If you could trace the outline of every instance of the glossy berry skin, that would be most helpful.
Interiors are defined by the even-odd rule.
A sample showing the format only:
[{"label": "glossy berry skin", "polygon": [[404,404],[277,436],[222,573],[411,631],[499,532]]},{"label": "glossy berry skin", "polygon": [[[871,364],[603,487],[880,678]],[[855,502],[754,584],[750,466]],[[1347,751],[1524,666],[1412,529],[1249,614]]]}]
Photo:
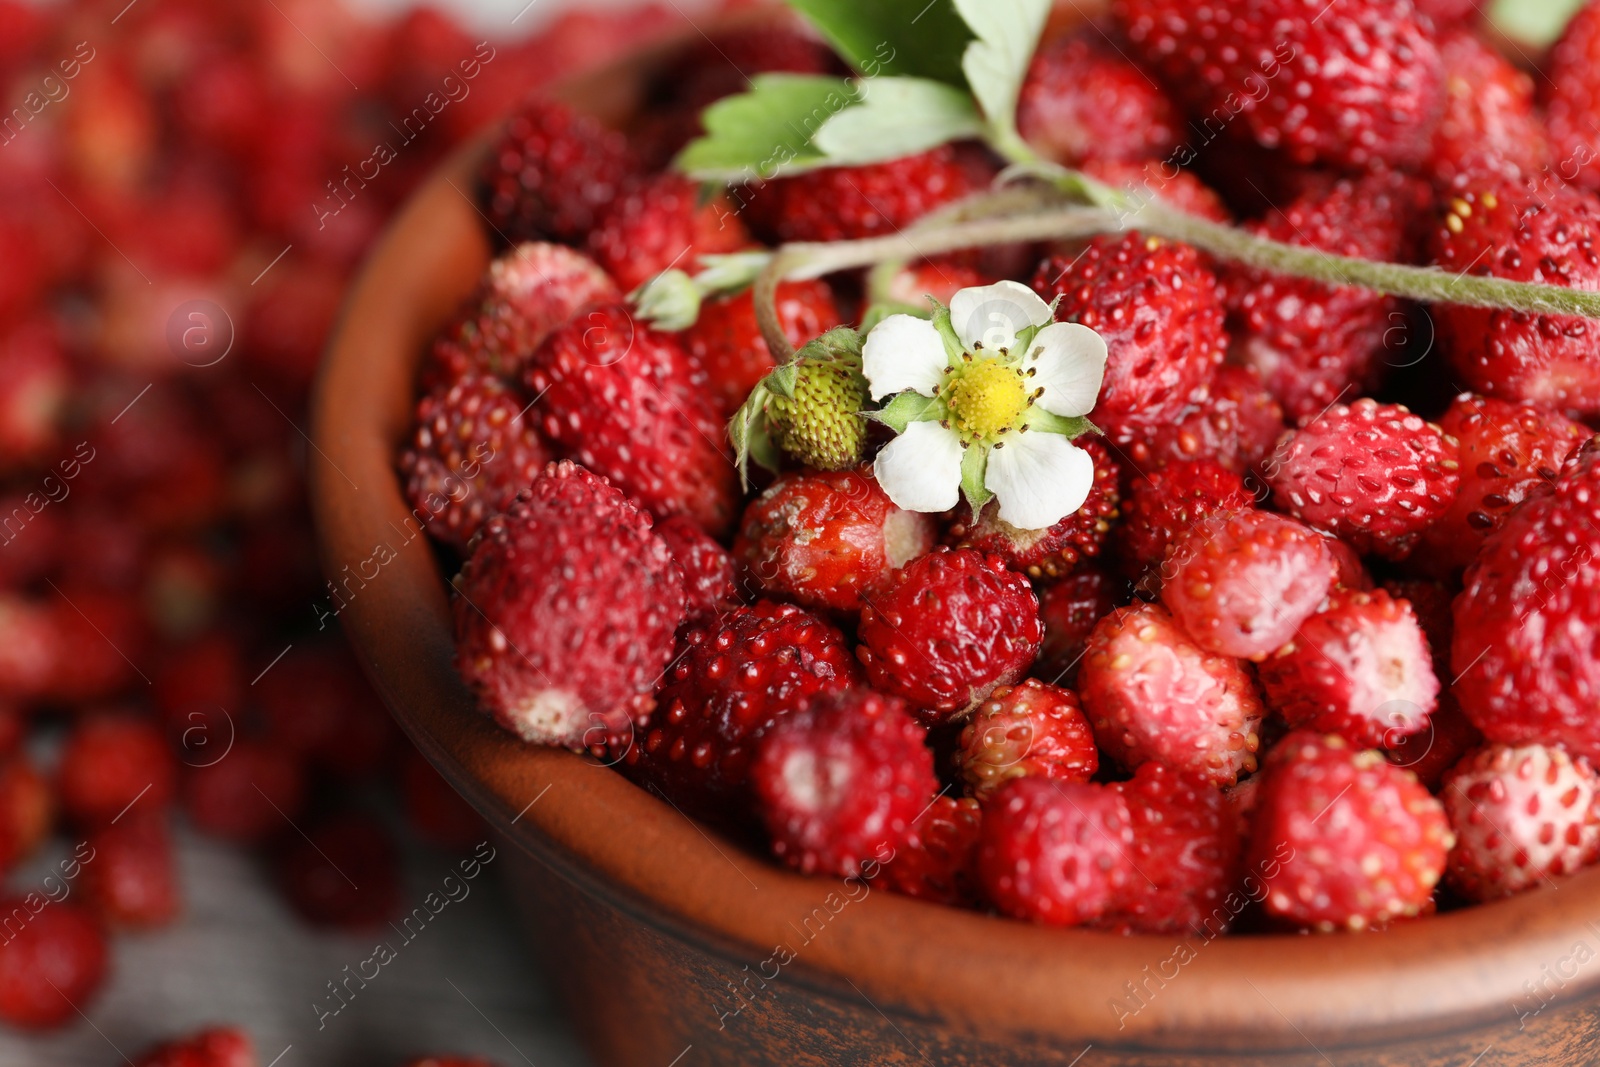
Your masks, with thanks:
[{"label": "glossy berry skin", "polygon": [[1098,555],[1119,514],[1119,468],[1103,440],[1085,435],[1073,443],[1088,453],[1093,463],[1093,479],[1088,496],[1078,509],[1044,530],[1022,530],[1000,519],[998,502],[987,504],[973,521],[970,507],[963,502],[944,536],[947,543],[1002,557],[1009,566],[1036,579],[1049,581],[1071,572],[1081,560]]},{"label": "glossy berry skin", "polygon": [[1285,413],[1280,403],[1266,388],[1254,370],[1234,365],[1224,365],[1193,395],[1188,405],[1170,422],[1144,430],[1124,448],[1134,467],[1145,472],[1179,460],[1210,460],[1227,469],[1242,474],[1259,464],[1272,450],[1285,428]]},{"label": "glossy berry skin", "polygon": [[630,770],[690,812],[703,817],[726,818],[748,803],[746,785],[753,746],[774,724],[816,698],[856,685],[862,675],[841,632],[798,606],[758,601],[686,629],[681,640],[682,651],[674,660],[657,696],[657,710],[626,756]]},{"label": "glossy berry skin", "polygon": [[63,813],[82,827],[98,827],[110,822],[135,802],[146,810],[159,811],[171,802],[177,790],[177,763],[159,725],[131,715],[101,714],[82,719],[69,733],[61,755],[57,783]]},{"label": "glossy berry skin", "polygon": [[278,880],[289,902],[311,924],[345,930],[379,929],[399,909],[401,886],[399,852],[387,831],[375,818],[359,813],[346,813],[333,817],[291,841],[278,861]]},{"label": "glossy berry skin", "polygon": [[697,620],[712,617],[736,605],[740,599],[736,576],[737,572],[733,556],[691,520],[682,516],[674,516],[655,525],[655,532],[667,546],[673,560],[683,572],[686,601],[685,620]]},{"label": "glossy berry skin", "polygon": [[748,194],[753,227],[763,229],[779,243],[798,241],[832,242],[892,234],[932,211],[979,190],[980,183],[947,144],[919,154],[873,164],[819,169],[775,180]]},{"label": "glossy berry skin", "polygon": [[1173,541],[1202,519],[1219,512],[1234,512],[1251,507],[1255,501],[1240,475],[1210,460],[1177,461],[1134,480],[1123,508],[1124,519],[1116,542],[1125,573],[1134,578],[1138,587],[1152,591],[1160,587],[1160,567]]},{"label": "glossy berry skin", "polygon": [[592,306],[552,333],[534,354],[524,381],[529,395],[538,397],[539,429],[572,460],[608,479],[658,519],[683,513],[714,535],[725,533],[735,518],[737,479],[734,467],[722,450],[723,432],[695,381],[691,365],[675,338],[635,322],[626,304]]},{"label": "glossy berry skin", "polygon": [[630,181],[603,211],[587,242],[597,262],[613,277],[624,291],[631,291],[668,268],[696,271],[699,256],[733,252],[750,245],[750,238],[731,203],[721,195],[702,200],[700,186],[680,174],[670,172]]},{"label": "glossy berry skin", "polygon": [[1450,853],[1446,878],[1450,885],[1469,900],[1484,901],[1512,895],[1578,870],[1600,857],[1600,779],[1584,758],[1572,759],[1561,748],[1535,744],[1516,747],[1495,743],[1469,754],[1447,774],[1439,795],[1456,834],[1456,844]]},{"label": "glossy berry skin", "polygon": [[521,394],[498,379],[467,374],[442,391],[422,398],[416,411],[416,429],[409,447],[402,452],[398,464],[408,500],[433,537],[464,551],[488,517],[505,510],[521,489],[531,483],[553,456],[524,410],[529,406]]},{"label": "glossy berry skin", "polygon": [[1535,104],[1535,80],[1468,29],[1459,29],[1441,34],[1438,42],[1445,71],[1446,107],[1434,137],[1426,170],[1438,180],[1448,180],[1486,164],[1507,163],[1530,176],[1541,173],[1550,156],[1549,137]]},{"label": "glossy berry skin", "polygon": [[1075,166],[1090,158],[1130,161],[1163,158],[1178,145],[1182,119],[1172,102],[1148,77],[1107,43],[1102,30],[1086,27],[1043,43],[1035,53],[1022,86],[1017,106],[1017,125],[1023,139],[1039,154],[1062,165]]},{"label": "glossy berry skin", "polygon": [[[757,383],[776,365],[756,321],[751,289],[703,302],[695,323],[682,333],[683,346],[705,383],[718,419],[730,420]],[[785,336],[797,349],[838,323],[841,318],[830,287],[822,280],[783,281],[776,290],[775,305]]]},{"label": "glossy berry skin", "polygon": [[932,551],[893,573],[867,598],[858,629],[857,654],[873,687],[906,699],[927,721],[950,720],[985,699],[997,686],[1013,684],[1023,676],[1034,659],[1043,636],[1037,600],[1026,578],[1007,568],[1001,559],[968,549]]},{"label": "glossy berry skin", "polygon": [[87,903],[109,926],[122,928],[149,929],[167,925],[177,917],[181,908],[181,893],[172,838],[163,814],[134,810],[124,818],[89,835],[86,840],[94,858],[83,866],[81,886]]},{"label": "glossy berry skin", "polygon": [[673,655],[673,634],[684,613],[683,574],[643,513],[604,479],[565,461],[550,465],[504,514],[491,519],[455,585],[456,666],[486,713],[525,741],[583,749],[622,734],[649,712],[653,687]]},{"label": "glossy berry skin", "polygon": [[1082,323],[1105,338],[1110,353],[1098,402],[1093,413],[1094,422],[1114,441],[1126,442],[1176,417],[1221,362],[1228,342],[1223,328],[1224,311],[1215,276],[1191,246],[1135,233],[1094,237],[1078,257],[1051,256],[1036,271],[1032,287],[1047,300],[1060,296],[1055,315],[1059,321]]},{"label": "glossy berry skin", "polygon": [[1235,659],[1206,652],[1196,645],[1162,606],[1141,601],[1113,612],[1100,621],[1090,638],[1078,679],[1079,695],[1103,752],[1128,769],[1153,760],[1221,787],[1254,770],[1264,710],[1247,669]]},{"label": "glossy berry skin", "polygon": [[1469,564],[1488,537],[1536,487],[1553,482],[1567,459],[1591,435],[1587,428],[1555,411],[1535,405],[1465,394],[1457,397],[1439,421],[1440,430],[1457,439],[1461,487],[1450,508],[1423,533],[1416,559],[1431,573],[1447,575]]},{"label": "glossy berry skin", "polygon": [[1226,655],[1260,660],[1291,639],[1299,625],[1318,609],[1337,574],[1333,556],[1321,535],[1288,517],[1255,510],[1205,518],[1176,541],[1170,550],[1160,599],[1200,648]]},{"label": "glossy berry skin", "polygon": [[236,740],[226,756],[188,771],[183,788],[183,807],[192,824],[203,832],[229,841],[256,843],[283,829],[287,820],[297,817],[305,801],[306,785],[303,765],[298,757],[280,745],[240,738]]},{"label": "glossy berry skin", "polygon": [[1339,929],[1360,930],[1418,914],[1428,907],[1454,840],[1442,806],[1409,773],[1389,763],[1377,751],[1356,749],[1339,737],[1296,731],[1286,736],[1267,757],[1259,789],[1250,846],[1250,869],[1266,884],[1265,908],[1269,915],[1292,924],[1324,931]]},{"label": "glossy berry skin", "polygon": [[1562,35],[1550,52],[1546,65],[1547,84],[1541,86],[1554,159],[1560,160],[1559,173],[1563,179],[1591,191],[1600,190],[1600,179],[1595,166],[1597,152],[1594,146],[1594,124],[1600,113],[1600,22],[1600,13],[1593,4],[1583,4],[1568,23]]},{"label": "glossy berry skin", "polygon": [[1451,668],[1457,677],[1453,689],[1467,717],[1493,742],[1563,744],[1572,755],[1600,759],[1600,724],[1593,712],[1600,695],[1600,664],[1592,654],[1600,629],[1600,572],[1593,563],[1600,554],[1600,454],[1583,449],[1571,459],[1553,491],[1541,490],[1525,502],[1486,541],[1464,577],[1464,588],[1455,601]]},{"label": "glossy berry skin", "polygon": [[982,810],[977,800],[944,795],[936,798],[912,825],[912,840],[898,850],[893,860],[884,867],[885,884],[893,891],[904,895],[958,907],[974,907],[979,899],[975,863],[982,822]]},{"label": "glossy berry skin", "polygon": [[102,929],[88,911],[69,901],[52,902],[37,894],[0,897],[0,914],[15,934],[0,945],[0,1021],[24,1030],[49,1030],[78,1018],[77,1008],[85,1008],[103,983],[107,968],[107,947]]},{"label": "glossy berry skin", "polygon": [[1190,171],[1177,168],[1169,157],[1155,162],[1110,160],[1102,158],[1089,158],[1079,168],[1092,177],[1115,188],[1131,193],[1141,203],[1153,198],[1184,212],[1220,223],[1232,223],[1232,214],[1219,195]]},{"label": "glossy berry skin", "polygon": [[1266,466],[1275,503],[1303,521],[1335,535],[1360,550],[1402,559],[1411,552],[1423,530],[1452,506],[1460,486],[1458,441],[1402,406],[1362,399],[1351,405],[1338,405],[1285,437]]},{"label": "glossy berry skin", "polygon": [[1133,865],[1134,836],[1128,803],[1119,790],[1095,784],[1058,782],[1026,777],[1008,781],[985,808],[977,859],[978,876],[986,899],[1005,915],[1049,925],[1072,926],[1096,920],[1111,910],[1132,879],[1139,877]]},{"label": "glossy berry skin", "polygon": [[1014,686],[998,688],[976,709],[961,734],[955,759],[969,795],[980,801],[987,801],[1011,778],[1028,776],[1079,782],[1089,781],[1098,769],[1099,758],[1090,726],[1073,692],[1029,678]]},{"label": "glossy berry skin", "polygon": [[1137,55],[1155,68],[1171,88],[1184,94],[1195,114],[1232,118],[1245,135],[1298,165],[1321,164],[1346,170],[1376,165],[1415,166],[1426,156],[1429,135],[1444,107],[1444,69],[1430,29],[1406,0],[1360,0],[1325,10],[1293,0],[1253,0],[1191,3],[1180,0],[1116,0],[1111,9]]},{"label": "glossy berry skin", "polygon": [[1225,931],[1238,911],[1227,906],[1226,897],[1235,888],[1240,871],[1242,847],[1237,821],[1223,793],[1210,782],[1185,775],[1157,762],[1141,763],[1132,779],[1112,786],[1127,800],[1134,843],[1130,856],[1138,874],[1129,880],[1117,903],[1096,925],[1131,933],[1217,935]]},{"label": "glossy berry skin", "polygon": [[1337,589],[1330,594],[1328,605],[1302,623],[1294,638],[1261,664],[1260,675],[1268,703],[1294,727],[1341,735],[1357,747],[1392,747],[1403,738],[1425,730],[1442,688],[1433,671],[1431,652],[1419,622],[1406,601],[1394,599],[1382,590],[1364,591]]},{"label": "glossy berry skin", "polygon": [[134,1067],[256,1067],[257,1062],[251,1039],[243,1029],[232,1027],[209,1029],[159,1045],[146,1051],[133,1062]]},{"label": "glossy berry skin", "polygon": [[758,744],[749,773],[758,808],[776,856],[798,871],[847,877],[859,874],[866,859],[886,862],[912,839],[912,825],[939,788],[922,728],[910,717],[902,701],[864,688],[821,697],[805,708],[779,721]]},{"label": "glossy berry skin", "polygon": [[[1546,181],[1534,192],[1517,179],[1477,176],[1443,204],[1430,238],[1434,263],[1447,272],[1529,281],[1592,291],[1600,287],[1600,205],[1582,191]],[[1440,347],[1465,385],[1476,392],[1509,400],[1530,400],[1550,408],[1580,414],[1600,413],[1600,335],[1591,321],[1581,318],[1439,304],[1431,310]]]},{"label": "glossy berry skin", "polygon": [[800,471],[781,474],[768,489],[748,505],[733,550],[746,581],[761,593],[809,607],[847,613],[861,610],[864,595],[891,572],[927,552],[935,542],[934,517],[897,508],[866,470],[829,472]]},{"label": "glossy berry skin", "polygon": [[1115,608],[1121,583],[1097,565],[1081,565],[1072,574],[1041,589],[1039,593],[1041,620],[1046,631],[1032,674],[1053,685],[1073,686],[1089,636],[1098,622]]},{"label": "glossy berry skin", "polygon": [[528,101],[509,121],[490,152],[481,177],[485,213],[493,229],[507,241],[549,239],[578,241],[593,228],[600,212],[614,198],[635,166],[623,135],[607,130],[596,120],[552,99],[536,98]]}]

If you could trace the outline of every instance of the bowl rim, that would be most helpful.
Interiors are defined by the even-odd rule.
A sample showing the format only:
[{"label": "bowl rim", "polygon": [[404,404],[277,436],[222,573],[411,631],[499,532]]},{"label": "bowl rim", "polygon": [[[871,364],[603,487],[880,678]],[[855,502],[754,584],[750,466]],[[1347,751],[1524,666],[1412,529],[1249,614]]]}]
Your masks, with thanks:
[{"label": "bowl rim", "polygon": [[[642,923],[700,946],[726,960],[730,984],[786,947],[795,954],[780,979],[999,1042],[1030,1040],[1072,1051],[1083,1045],[1154,1050],[1271,1052],[1350,1049],[1519,1021],[1519,1013],[1588,998],[1600,987],[1600,968],[1563,981],[1552,996],[1533,996],[1535,984],[1583,945],[1600,949],[1600,869],[1590,869],[1528,894],[1395,926],[1382,934],[1262,935],[1210,939],[1047,928],[875,891],[872,881],[803,877],[715,836],[667,803],[586,757],[524,744],[483,718],[454,672],[447,577],[403,494],[392,456],[411,427],[416,366],[425,347],[470,293],[491,256],[487,221],[471,200],[482,139],[458,151],[417,190],[377,243],[347,296],[312,394],[307,478],[331,602],[357,655],[401,726],[429,759],[506,839]],[[558,94],[611,122],[636,108],[644,77],[671,48],[656,46],[626,62],[566,84]]]}]

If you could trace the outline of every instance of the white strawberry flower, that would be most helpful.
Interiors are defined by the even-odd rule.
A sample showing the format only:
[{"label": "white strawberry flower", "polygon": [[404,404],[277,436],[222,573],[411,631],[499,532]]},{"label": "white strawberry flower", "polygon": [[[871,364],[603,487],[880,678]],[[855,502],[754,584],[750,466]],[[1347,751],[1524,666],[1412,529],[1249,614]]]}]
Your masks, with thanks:
[{"label": "white strawberry flower", "polygon": [[1093,428],[1086,418],[1098,398],[1107,358],[1107,345],[1096,332],[1080,324],[1054,323],[1053,309],[1031,289],[1013,280],[957,291],[947,308],[935,302],[932,321],[903,313],[886,317],[869,332],[863,346],[863,371],[875,402],[893,396],[875,416],[898,434],[875,458],[876,480],[897,506],[912,512],[941,512],[956,506],[963,491],[975,511],[996,497],[1002,521],[1022,529],[1045,529],[1083,506],[1093,482],[1093,460],[1070,439]]}]

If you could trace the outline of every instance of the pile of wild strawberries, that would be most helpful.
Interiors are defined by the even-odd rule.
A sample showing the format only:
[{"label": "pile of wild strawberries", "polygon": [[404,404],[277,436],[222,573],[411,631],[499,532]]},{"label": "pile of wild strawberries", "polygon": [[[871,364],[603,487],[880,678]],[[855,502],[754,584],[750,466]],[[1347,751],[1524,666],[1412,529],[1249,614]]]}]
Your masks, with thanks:
[{"label": "pile of wild strawberries", "polygon": [[[0,1022],[33,1030],[77,1023],[112,969],[108,934],[162,927],[179,918],[183,891],[174,862],[173,823],[262,850],[287,898],[307,921],[344,928],[382,925],[401,904],[397,844],[384,809],[402,806],[416,835],[447,849],[470,848],[484,833],[478,818],[400,737],[336,632],[339,603],[318,572],[302,483],[306,392],[343,287],[385,218],[451,146],[511,106],[529,85],[602,59],[674,21],[660,8],[617,16],[570,15],[528,42],[483,42],[432,9],[378,24],[325,0],[0,2],[0,877]],[[245,1035],[230,1030],[150,1053],[140,1064],[254,1064]],[[15,871],[55,835],[60,864]],[[379,168],[376,145],[394,149]]]},{"label": "pile of wild strawberries", "polygon": [[[417,512],[465,564],[455,582],[459,669],[488,714],[526,740],[590,751],[687,813],[754,840],[800,872],[876,878],[899,893],[1046,922],[1141,932],[1371,928],[1545,884],[1600,856],[1600,567],[1600,457],[1582,420],[1600,414],[1600,328],[1581,319],[1433,305],[1242,268],[1137,232],[1063,245],[946,256],[907,266],[891,287],[909,301],[1011,276],[1058,303],[1055,316],[1099,331],[1111,353],[1093,422],[1094,486],[1083,509],[1045,530],[1016,530],[986,508],[931,516],[897,509],[864,467],[832,471],[788,468],[742,495],[723,427],[772,362],[747,292],[706,302],[692,327],[666,333],[635,316],[623,293],[704,253],[887,234],[988,185],[999,167],[980,147],[956,144],[884,164],[826,169],[706,192],[666,166],[708,102],[743,87],[705,55],[715,48],[743,71],[830,72],[837,61],[803,33],[772,27],[727,33],[670,69],[632,130],[616,133],[557,103],[532,101],[511,121],[484,166],[483,211],[508,247],[424,362],[415,434],[398,463]],[[1325,252],[1588,289],[1600,288],[1600,167],[1584,145],[1600,118],[1600,2],[1585,8],[1537,72],[1517,68],[1474,23],[1473,3],[1345,0],[1321,10],[1294,0],[1116,0],[1106,23],[1062,27],[1039,49],[1021,94],[1020,129],[1037,152],[1111,182],[1148,187],[1181,209]],[[794,345],[862,314],[861,277],[783,283],[776,309]]]}]

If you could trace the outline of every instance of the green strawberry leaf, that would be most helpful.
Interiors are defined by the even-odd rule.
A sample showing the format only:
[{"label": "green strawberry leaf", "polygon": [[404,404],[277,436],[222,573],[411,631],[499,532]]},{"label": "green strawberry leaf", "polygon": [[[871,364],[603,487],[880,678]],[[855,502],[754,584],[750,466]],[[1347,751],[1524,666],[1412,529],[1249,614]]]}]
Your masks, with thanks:
[{"label": "green strawberry leaf", "polygon": [[788,0],[789,5],[807,17],[854,69],[870,79],[884,75],[905,75],[929,78],[959,86],[964,84],[961,57],[973,36],[949,0]]},{"label": "green strawberry leaf", "polygon": [[912,422],[923,421],[938,417],[942,414],[943,404],[938,398],[925,397],[910,389],[895,396],[888,404],[878,411],[862,413],[868,417],[889,426],[896,434],[903,433]]},{"label": "green strawberry leaf", "polygon": [[989,448],[979,445],[969,445],[962,455],[961,476],[962,490],[975,516],[993,495],[987,488],[985,482],[987,464],[989,456]]},{"label": "green strawberry leaf", "polygon": [[749,181],[826,165],[825,156],[811,143],[815,134],[829,119],[857,102],[857,88],[848,80],[822,76],[768,73],[754,76],[749,91],[717,101],[701,114],[706,133],[685,147],[674,162],[676,168],[702,180]]},{"label": "green strawberry leaf", "polygon": [[981,106],[997,141],[1003,146],[1023,144],[1016,130],[1015,114],[1019,92],[1050,10],[1050,0],[952,0],[956,10],[977,38],[967,46],[962,59],[962,68],[972,92]]},{"label": "green strawberry leaf", "polygon": [[955,140],[981,136],[986,128],[969,93],[939,81],[910,77],[883,77],[858,82],[861,103],[839,112],[825,122],[812,139],[813,146],[827,157],[830,164],[856,165],[901,158]]}]

